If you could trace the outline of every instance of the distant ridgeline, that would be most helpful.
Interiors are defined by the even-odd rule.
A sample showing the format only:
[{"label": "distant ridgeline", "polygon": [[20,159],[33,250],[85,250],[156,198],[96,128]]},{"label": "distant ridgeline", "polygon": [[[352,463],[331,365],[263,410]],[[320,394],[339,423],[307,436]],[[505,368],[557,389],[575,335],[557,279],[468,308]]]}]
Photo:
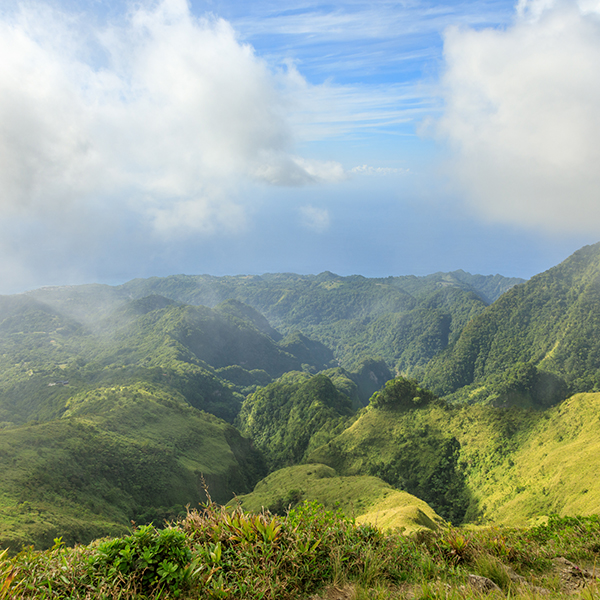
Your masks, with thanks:
[{"label": "distant ridgeline", "polygon": [[359,518],[408,528],[436,527],[441,518],[457,523],[479,520],[518,523],[542,514],[591,513],[600,505],[600,478],[591,475],[590,458],[598,456],[594,425],[600,417],[600,291],[600,245],[583,248],[561,264],[529,280],[456,272],[378,279],[356,276],[275,274],[244,277],[178,276],[134,280],[120,286],[90,285],[45,288],[0,300],[0,547],[48,546],[57,535],[71,543],[125,531],[132,521],[161,523],[206,500],[206,488],[217,503],[236,500],[253,511],[262,505],[278,513],[305,499],[339,507]]}]

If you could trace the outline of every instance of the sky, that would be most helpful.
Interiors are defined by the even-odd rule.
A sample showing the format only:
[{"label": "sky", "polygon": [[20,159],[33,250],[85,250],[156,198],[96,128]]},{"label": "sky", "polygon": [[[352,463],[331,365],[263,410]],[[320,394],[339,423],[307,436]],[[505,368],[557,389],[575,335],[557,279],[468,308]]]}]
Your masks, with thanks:
[{"label": "sky", "polygon": [[313,0],[138,0],[2,0],[0,7],[0,294],[11,294],[43,286],[97,282],[115,285],[137,277],[195,274],[230,275],[275,272],[358,274],[379,277],[457,270],[528,278],[557,264],[579,248],[600,238],[600,0],[484,0],[444,1],[344,0],[329,4]]}]

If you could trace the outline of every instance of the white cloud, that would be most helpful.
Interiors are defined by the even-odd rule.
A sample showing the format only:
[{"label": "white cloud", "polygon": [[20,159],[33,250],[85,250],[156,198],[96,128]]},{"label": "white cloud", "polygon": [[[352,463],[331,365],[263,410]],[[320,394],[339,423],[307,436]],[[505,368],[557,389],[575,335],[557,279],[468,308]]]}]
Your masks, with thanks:
[{"label": "white cloud", "polygon": [[268,162],[258,166],[254,173],[256,178],[275,185],[297,186],[312,183],[334,183],[346,179],[347,175],[340,163],[333,161],[318,161],[290,155],[279,155]]},{"label": "white cloud", "polygon": [[319,85],[312,85],[299,73],[293,62],[288,62],[286,71],[282,76],[281,87],[290,110],[290,121],[299,139],[304,142],[332,139],[342,140],[351,138],[361,133],[396,132],[403,128],[414,136],[414,123],[433,111],[438,100],[434,96],[433,87],[424,84],[416,86],[412,83],[390,83],[378,86],[358,84],[337,85],[328,80]]},{"label": "white cloud", "polygon": [[318,233],[322,233],[328,230],[330,226],[330,215],[328,210],[315,207],[311,205],[300,207],[301,222],[304,227]]},{"label": "white cloud", "polygon": [[504,30],[448,29],[445,38],[445,56],[447,67],[443,82],[446,105],[444,115],[437,124],[438,134],[446,139],[455,157],[450,164],[455,179],[481,213],[492,219],[555,231],[600,232],[600,60],[600,3],[586,0],[580,1],[521,0],[514,24]]},{"label": "white cloud", "polygon": [[407,169],[384,167],[375,167],[367,165],[360,165],[352,168],[349,172],[353,174],[366,175],[375,175],[379,176],[399,174],[406,174],[410,171]]},{"label": "white cloud", "polygon": [[114,211],[130,211],[149,221],[159,233],[205,232],[243,227],[243,207],[232,200],[241,181],[250,178],[273,184],[292,185],[341,179],[340,165],[304,160],[290,154],[293,139],[288,119],[289,108],[278,81],[250,47],[239,42],[231,26],[222,19],[192,17],[186,0],[163,0],[154,4],[138,5],[123,23],[92,30],[83,22],[40,5],[30,5],[0,19],[0,201],[4,215],[51,214],[89,209],[96,204],[112,203]]}]

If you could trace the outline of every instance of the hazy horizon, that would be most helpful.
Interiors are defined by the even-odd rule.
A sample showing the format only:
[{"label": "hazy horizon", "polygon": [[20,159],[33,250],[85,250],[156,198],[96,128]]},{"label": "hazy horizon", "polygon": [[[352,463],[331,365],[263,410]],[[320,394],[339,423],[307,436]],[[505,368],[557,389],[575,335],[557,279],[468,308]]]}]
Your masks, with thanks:
[{"label": "hazy horizon", "polygon": [[0,294],[14,293],[44,286],[98,282],[114,285],[134,278],[178,274],[236,275],[286,272],[377,277],[454,271],[528,278],[561,262],[575,250],[600,239],[600,115],[600,0],[503,0],[451,2],[345,0],[331,5],[308,0],[241,2],[237,0],[162,0],[131,3],[108,0],[5,1],[0,9]]}]

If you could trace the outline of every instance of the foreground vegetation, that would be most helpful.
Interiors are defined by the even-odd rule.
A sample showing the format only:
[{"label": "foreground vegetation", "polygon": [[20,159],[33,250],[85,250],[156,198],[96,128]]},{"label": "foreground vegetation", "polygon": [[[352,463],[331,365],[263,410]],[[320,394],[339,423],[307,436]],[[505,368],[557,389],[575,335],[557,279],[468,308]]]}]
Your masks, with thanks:
[{"label": "foreground vegetation", "polygon": [[369,524],[358,524],[315,503],[305,503],[281,517],[266,513],[254,514],[224,508],[209,502],[198,511],[190,510],[185,518],[160,530],[149,524],[135,529],[127,536],[96,541],[89,545],[66,548],[58,538],[53,548],[46,551],[23,550],[14,557],[0,556],[0,598],[57,598],[136,598],[140,599],[179,598],[295,599],[317,594],[327,598],[328,589],[346,587],[348,598],[474,598],[489,593],[497,597],[557,598],[576,591],[581,598],[596,598],[596,579],[593,568],[600,551],[600,519],[596,516],[581,518],[550,518],[547,523],[530,529],[486,528],[475,530],[448,528],[415,537],[406,537],[399,531],[384,532]]}]

